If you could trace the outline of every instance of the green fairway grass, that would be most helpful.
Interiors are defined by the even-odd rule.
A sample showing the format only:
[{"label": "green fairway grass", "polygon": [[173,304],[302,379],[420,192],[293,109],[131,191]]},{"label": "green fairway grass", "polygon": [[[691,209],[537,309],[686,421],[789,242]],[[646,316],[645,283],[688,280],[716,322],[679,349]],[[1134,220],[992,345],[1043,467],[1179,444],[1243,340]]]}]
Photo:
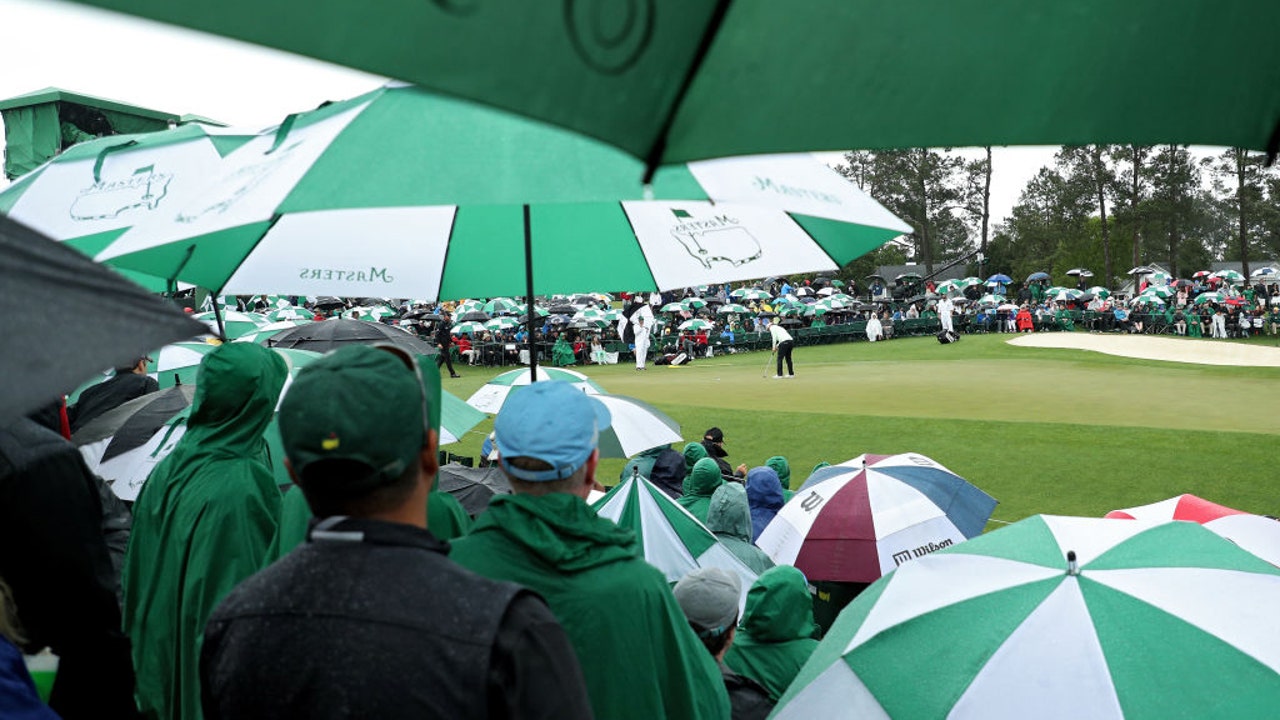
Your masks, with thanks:
[{"label": "green fairway grass", "polygon": [[[1004,343],[1011,335],[967,335],[961,342],[943,346],[931,337],[897,339],[881,343],[850,343],[796,348],[796,379],[775,380],[764,351],[699,360],[686,367],[653,366],[641,373],[630,365],[578,367],[610,392],[645,399],[680,422],[686,440],[696,440],[711,425],[723,428],[730,463],[756,466],[775,453],[789,458],[795,488],[819,461],[838,463],[864,453],[920,452],[936,460],[999,499],[992,523],[1012,522],[1037,513],[1093,516],[1187,492],[1255,513],[1279,514],[1276,410],[1280,405],[1280,368],[1247,368],[1136,360],[1083,351],[1013,347]],[[461,380],[444,379],[445,388],[464,399],[502,368],[464,368]],[[485,422],[449,451],[475,457],[492,423]],[[606,485],[615,483],[624,461],[603,460],[599,476]],[[1275,338],[1262,338],[1256,344],[1276,345]]]}]

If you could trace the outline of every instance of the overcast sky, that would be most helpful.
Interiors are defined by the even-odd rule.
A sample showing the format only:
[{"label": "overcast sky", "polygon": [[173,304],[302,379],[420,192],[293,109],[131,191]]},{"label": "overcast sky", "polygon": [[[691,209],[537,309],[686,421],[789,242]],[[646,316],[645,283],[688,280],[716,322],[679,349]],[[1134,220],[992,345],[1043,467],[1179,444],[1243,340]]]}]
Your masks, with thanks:
[{"label": "overcast sky", "polygon": [[[0,27],[5,28],[0,75],[0,100],[52,86],[177,114],[194,113],[234,125],[265,126],[275,124],[289,113],[310,109],[327,100],[341,100],[378,87],[384,79],[337,66],[247,44],[53,0],[0,0]],[[992,217],[998,221],[1008,215],[1026,181],[1051,160],[1055,148],[997,148],[993,155]],[[839,153],[819,154],[828,163],[839,162]],[[0,188],[7,182],[0,176]]]}]

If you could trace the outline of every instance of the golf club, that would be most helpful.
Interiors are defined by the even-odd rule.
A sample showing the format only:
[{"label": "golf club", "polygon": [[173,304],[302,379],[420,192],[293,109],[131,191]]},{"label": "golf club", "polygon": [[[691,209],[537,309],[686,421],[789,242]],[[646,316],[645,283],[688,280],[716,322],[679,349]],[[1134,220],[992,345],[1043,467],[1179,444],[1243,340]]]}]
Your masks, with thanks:
[{"label": "golf club", "polygon": [[772,352],[766,357],[766,361],[763,370],[762,378],[769,378],[769,369],[772,362],[774,356]]}]

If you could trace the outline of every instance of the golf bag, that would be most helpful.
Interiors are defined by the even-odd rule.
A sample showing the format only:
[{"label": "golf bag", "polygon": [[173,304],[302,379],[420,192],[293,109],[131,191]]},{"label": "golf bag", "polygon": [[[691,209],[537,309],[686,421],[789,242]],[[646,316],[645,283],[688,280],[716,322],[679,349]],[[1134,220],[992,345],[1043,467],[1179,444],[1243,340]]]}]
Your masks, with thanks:
[{"label": "golf bag", "polygon": [[675,357],[671,359],[670,364],[676,366],[685,364],[689,362],[689,357],[684,353],[677,353]]},{"label": "golf bag", "polygon": [[958,334],[951,330],[943,330],[936,335],[937,339],[940,344],[949,344],[959,340]]}]

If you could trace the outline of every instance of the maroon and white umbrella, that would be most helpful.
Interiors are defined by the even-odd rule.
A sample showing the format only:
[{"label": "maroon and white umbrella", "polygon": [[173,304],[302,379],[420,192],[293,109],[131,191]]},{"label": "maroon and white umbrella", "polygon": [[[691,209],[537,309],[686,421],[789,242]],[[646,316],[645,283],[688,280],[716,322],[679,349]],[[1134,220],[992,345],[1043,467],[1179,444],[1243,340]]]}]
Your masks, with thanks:
[{"label": "maroon and white umbrella", "polygon": [[912,452],[890,456],[862,455],[842,465],[824,468],[809,479],[762,532],[756,544],[777,563],[795,565],[810,579],[870,583],[903,563],[980,534],[998,501],[930,458]]}]

